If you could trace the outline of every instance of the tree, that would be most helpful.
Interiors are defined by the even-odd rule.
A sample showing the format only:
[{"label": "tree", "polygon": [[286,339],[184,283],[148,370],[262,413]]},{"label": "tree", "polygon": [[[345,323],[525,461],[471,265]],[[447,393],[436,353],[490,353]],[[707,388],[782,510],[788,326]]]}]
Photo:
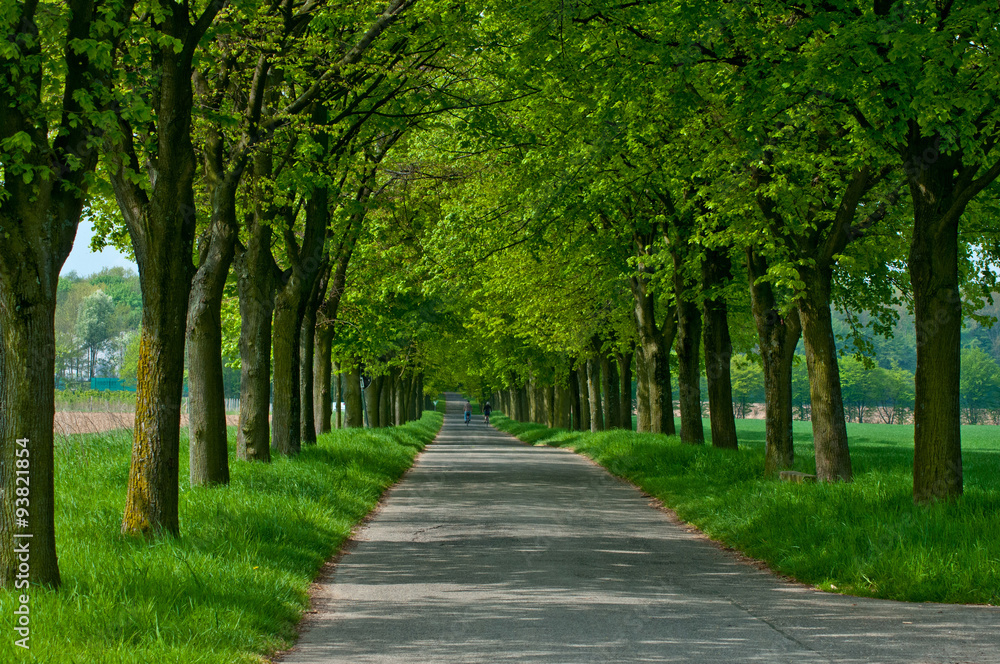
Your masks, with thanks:
[{"label": "tree", "polygon": [[226,0],[209,0],[197,14],[189,3],[179,5],[156,2],[149,15],[151,30],[130,41],[118,75],[132,84],[115,107],[116,133],[107,146],[107,170],[134,249],[142,287],[143,307],[133,448],[122,528],[122,533],[147,536],[178,533],[178,454],[185,332],[191,282],[195,271],[192,261],[196,223],[194,184],[197,162],[192,143],[193,79],[195,54]]},{"label": "tree", "polygon": [[732,374],[734,405],[734,409],[737,417],[746,418],[750,413],[750,409],[758,403],[763,403],[765,398],[765,387],[764,376],[760,366],[751,361],[746,355],[738,355],[733,358],[733,370]]},{"label": "tree", "polygon": [[[960,359],[962,307],[960,290],[959,243],[963,217],[970,203],[1000,176],[1000,149],[995,138],[1000,130],[1000,82],[989,73],[999,66],[995,4],[986,1],[916,3],[888,1],[864,5],[864,11],[853,11],[854,7],[819,7],[812,18],[819,32],[832,38],[813,40],[810,49],[815,84],[854,117],[850,138],[882,150],[904,173],[898,191],[908,193],[914,216],[907,264],[913,290],[917,348],[915,380],[914,500],[919,503],[956,499],[963,491],[961,451]],[[851,52],[843,67],[829,68],[830,60]],[[824,26],[841,25],[834,37]]]},{"label": "tree", "polygon": [[[60,579],[55,547],[53,457],[55,347],[54,318],[59,273],[71,249],[97,161],[97,147],[106,131],[112,129],[100,112],[110,100],[112,71],[118,41],[130,19],[133,1],[82,0],[53,4],[32,1],[2,4],[0,15],[0,225],[5,244],[0,255],[0,501],[0,585],[13,586],[18,563],[14,550],[14,532],[33,536],[30,582],[58,587]],[[17,450],[27,450],[31,471],[30,520],[15,522],[19,497],[15,494]]]},{"label": "tree", "polygon": [[83,300],[80,306],[76,326],[76,334],[80,342],[89,351],[89,365],[90,379],[94,378],[95,373],[94,369],[98,353],[113,336],[112,321],[114,313],[114,308],[111,298],[102,290],[98,290]]},{"label": "tree", "polygon": [[768,474],[792,467],[794,460],[793,431],[793,407],[795,400],[793,389],[793,364],[795,357],[795,349],[801,335],[801,325],[797,307],[786,297],[781,301],[779,288],[769,280],[769,261],[757,246],[751,244],[746,247],[748,277],[750,282],[751,309],[758,337],[758,345],[764,377],[765,429],[766,452],[765,457],[765,469]]},{"label": "tree", "polygon": [[1000,401],[1000,366],[978,344],[962,350],[961,379],[960,383],[962,408],[965,412],[965,421],[970,424],[980,424],[988,410],[995,409]]}]

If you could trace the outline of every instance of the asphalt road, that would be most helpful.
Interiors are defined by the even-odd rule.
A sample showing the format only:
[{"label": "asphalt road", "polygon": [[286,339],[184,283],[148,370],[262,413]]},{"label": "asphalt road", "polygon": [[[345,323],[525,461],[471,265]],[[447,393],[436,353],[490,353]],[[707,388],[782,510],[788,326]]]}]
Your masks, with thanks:
[{"label": "asphalt road", "polygon": [[484,425],[478,415],[468,427],[462,421],[459,402],[450,403],[443,429],[340,560],[332,576],[321,583],[298,646],[279,661],[289,664],[438,663],[520,662],[540,664],[606,662],[797,662],[1000,663],[1000,608],[900,603],[826,594],[779,579],[742,561],[676,524],[643,495],[577,455],[553,448],[529,447]]}]

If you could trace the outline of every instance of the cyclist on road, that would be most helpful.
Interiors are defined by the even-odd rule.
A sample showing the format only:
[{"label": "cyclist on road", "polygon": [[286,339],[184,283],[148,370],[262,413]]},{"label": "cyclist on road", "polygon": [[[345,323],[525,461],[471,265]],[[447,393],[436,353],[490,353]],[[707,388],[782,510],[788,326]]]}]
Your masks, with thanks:
[{"label": "cyclist on road", "polygon": [[467,426],[471,421],[472,409],[471,402],[467,399],[464,408],[464,418]]},{"label": "cyclist on road", "polygon": [[484,405],[482,409],[484,416],[484,421],[486,425],[489,425],[489,420],[492,408],[488,400]]}]

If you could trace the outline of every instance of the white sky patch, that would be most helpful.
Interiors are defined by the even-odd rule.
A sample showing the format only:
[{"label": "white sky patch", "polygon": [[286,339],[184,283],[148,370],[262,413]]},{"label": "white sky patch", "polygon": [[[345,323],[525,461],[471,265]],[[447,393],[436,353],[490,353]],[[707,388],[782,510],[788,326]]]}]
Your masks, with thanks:
[{"label": "white sky patch", "polygon": [[92,252],[90,248],[90,242],[93,235],[93,229],[91,221],[84,217],[80,222],[73,248],[61,271],[62,276],[74,271],[81,277],[89,276],[100,271],[106,267],[127,267],[138,272],[137,264],[111,246],[99,252]]}]

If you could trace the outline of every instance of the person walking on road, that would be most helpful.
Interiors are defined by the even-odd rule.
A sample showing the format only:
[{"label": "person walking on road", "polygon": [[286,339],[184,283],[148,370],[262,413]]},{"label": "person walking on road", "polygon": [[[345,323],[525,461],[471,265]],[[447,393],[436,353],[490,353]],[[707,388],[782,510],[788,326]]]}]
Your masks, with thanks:
[{"label": "person walking on road", "polygon": [[488,400],[484,405],[482,409],[484,416],[484,421],[486,425],[489,425],[489,420],[492,408]]},{"label": "person walking on road", "polygon": [[471,419],[472,409],[471,402],[467,399],[464,408],[464,417],[466,425],[470,424]]}]

